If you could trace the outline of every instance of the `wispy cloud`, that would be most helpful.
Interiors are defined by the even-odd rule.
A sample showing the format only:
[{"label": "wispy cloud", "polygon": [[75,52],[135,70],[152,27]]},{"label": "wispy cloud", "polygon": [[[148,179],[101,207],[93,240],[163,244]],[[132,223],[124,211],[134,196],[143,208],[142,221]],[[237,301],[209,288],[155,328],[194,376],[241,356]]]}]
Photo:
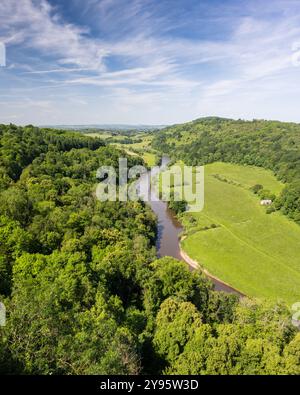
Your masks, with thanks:
[{"label": "wispy cloud", "polygon": [[1,27],[1,36],[3,41],[8,44],[21,44],[29,49],[35,49],[41,51],[44,56],[55,56],[57,64],[66,64],[77,65],[81,67],[92,66],[96,68],[103,66],[103,58],[107,52],[94,40],[89,40],[86,36],[89,29],[76,26],[72,24],[62,21],[55,8],[50,5],[46,0],[32,1],[34,0],[6,0],[0,3]]},{"label": "wispy cloud", "polygon": [[[86,106],[80,124],[91,120],[101,122],[149,122],[152,118],[152,123],[178,122],[202,115],[214,114],[244,117],[254,116],[274,117],[280,113],[284,117],[284,108],[289,106],[285,113],[300,121],[296,106],[289,97],[294,98],[296,82],[299,82],[300,70],[294,67],[291,60],[293,43],[300,40],[300,3],[292,0],[273,0],[272,5],[259,0],[218,2],[187,0],[163,0],[159,2],[152,0],[88,0],[84,1],[71,0],[68,7],[54,6],[50,0],[4,0],[0,5],[0,39],[8,44],[8,49],[23,56],[22,62],[17,56],[0,75],[0,81],[13,99],[16,90],[30,99],[26,104],[30,115],[37,107],[45,117],[49,116],[48,107],[62,117],[62,107],[70,118],[73,106]],[[39,90],[46,103],[54,88],[58,98],[50,98],[51,106],[39,106],[42,96],[38,101],[32,100]],[[274,96],[276,92],[285,98],[285,104],[278,113],[278,102]]]}]

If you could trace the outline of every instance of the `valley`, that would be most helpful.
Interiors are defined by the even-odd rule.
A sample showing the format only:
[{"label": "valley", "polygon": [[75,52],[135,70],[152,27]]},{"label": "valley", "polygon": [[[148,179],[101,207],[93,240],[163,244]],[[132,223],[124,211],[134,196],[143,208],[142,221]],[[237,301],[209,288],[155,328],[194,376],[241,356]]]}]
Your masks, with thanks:
[{"label": "valley", "polygon": [[[181,243],[182,250],[192,261],[196,261],[204,271],[250,297],[263,298],[274,301],[281,300],[291,304],[300,298],[300,226],[286,216],[282,210],[269,209],[260,205],[260,197],[253,192],[252,188],[258,185],[277,202],[286,185],[277,179],[272,171],[257,166],[216,161],[205,165],[205,205],[203,211],[196,213],[178,213],[178,219],[183,227]],[[153,134],[137,135],[143,140],[139,143],[127,144],[117,144],[118,148],[123,148],[128,154],[140,155],[150,167],[155,163],[155,156],[160,157],[160,152],[152,148]],[[198,132],[184,131],[177,131],[177,139],[166,130],[160,131],[160,136],[166,136],[171,147],[176,146],[183,151],[188,144],[197,145]],[[173,159],[177,157],[175,149],[171,148]],[[174,253],[168,252],[172,256],[178,256],[176,247]],[[177,240],[168,242],[173,246],[177,244]],[[180,125],[175,125],[176,130],[180,130]],[[157,134],[154,138],[154,146],[157,139]],[[198,158],[193,157],[194,164]],[[183,165],[183,161],[177,163]]]}]

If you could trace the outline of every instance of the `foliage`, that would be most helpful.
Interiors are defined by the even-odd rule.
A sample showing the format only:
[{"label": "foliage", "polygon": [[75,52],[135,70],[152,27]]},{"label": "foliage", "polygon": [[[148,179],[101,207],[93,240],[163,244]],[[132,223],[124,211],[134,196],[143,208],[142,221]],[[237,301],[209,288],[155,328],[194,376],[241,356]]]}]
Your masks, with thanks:
[{"label": "foliage", "polygon": [[[118,157],[125,154],[113,147],[105,146],[101,140],[84,137],[76,133],[40,129],[30,126],[23,128],[0,125],[1,198],[0,219],[0,293],[7,310],[7,325],[0,328],[0,373],[5,374],[127,374],[173,372],[261,374],[265,372],[299,374],[299,337],[289,323],[285,307],[247,301],[241,302],[234,296],[214,292],[211,283],[198,271],[190,272],[186,265],[171,258],[157,259],[155,251],[156,221],[149,207],[141,202],[98,202],[95,197],[96,170],[101,165],[118,166]],[[138,157],[128,157],[129,164],[142,163]]]},{"label": "foliage", "polygon": [[201,165],[214,162],[227,162],[259,166],[273,171],[280,180],[287,184],[285,190],[277,201],[276,209],[281,210],[293,220],[300,224],[300,203],[299,199],[300,165],[300,124],[260,120],[246,121],[209,117],[199,119],[185,124],[175,125],[162,130],[156,134],[152,142],[152,147],[159,151],[167,153],[173,158],[182,160],[188,165]]}]

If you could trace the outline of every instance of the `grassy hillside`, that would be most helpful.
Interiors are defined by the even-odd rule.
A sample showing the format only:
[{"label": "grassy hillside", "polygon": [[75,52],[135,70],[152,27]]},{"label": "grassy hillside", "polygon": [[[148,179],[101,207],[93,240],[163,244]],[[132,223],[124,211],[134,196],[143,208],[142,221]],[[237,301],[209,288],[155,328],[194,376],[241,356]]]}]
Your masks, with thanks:
[{"label": "grassy hillside", "polygon": [[191,258],[195,259],[212,274],[233,286],[249,296],[264,297],[271,299],[283,299],[291,304],[300,299],[300,258],[299,254],[300,240],[300,227],[278,212],[267,215],[265,207],[261,207],[259,198],[248,189],[255,184],[261,184],[275,194],[279,194],[283,188],[283,184],[277,181],[272,172],[260,168],[222,163],[215,163],[205,166],[205,206],[203,211],[199,213],[184,213],[182,219],[186,228],[187,236],[182,243],[183,248]]},{"label": "grassy hillside", "polygon": [[189,165],[199,165],[221,161],[240,164],[253,165],[272,170],[278,179],[286,183],[286,187],[276,201],[274,208],[281,211],[292,219],[300,224],[300,124],[258,120],[250,121],[234,120],[210,117],[199,119],[195,121],[166,128],[155,135],[152,144],[153,148],[168,153],[174,160],[182,160]]},{"label": "grassy hillside", "polygon": [[128,155],[137,156],[141,156],[146,164],[151,167],[155,165],[157,160],[156,152],[151,148],[151,144],[153,137],[152,133],[138,132],[140,131],[132,132],[129,136],[125,136],[120,132],[122,134],[117,134],[116,130],[114,133],[108,131],[106,132],[92,133],[88,133],[87,136],[97,137],[105,140],[105,142],[114,145],[118,148],[123,149]]},{"label": "grassy hillside", "polygon": [[[198,271],[191,272],[185,264],[169,257],[157,259],[155,250],[156,220],[148,205],[141,202],[99,201],[95,196],[96,171],[101,166],[118,166],[119,155],[125,155],[114,147],[104,146],[102,140],[89,138],[72,133],[40,129],[30,126],[23,128],[12,125],[0,125],[0,300],[5,303],[7,314],[6,326],[0,327],[0,374],[47,375],[166,374],[300,374],[300,337],[291,321],[291,313],[285,304],[266,301],[239,300],[236,295],[214,292],[211,283]],[[209,206],[207,215],[218,214],[219,222],[231,228],[231,233],[239,219],[221,215],[227,207],[211,212]],[[279,191],[281,186],[267,173],[261,173],[261,181]],[[128,156],[128,166],[142,164],[141,159],[135,156]],[[287,261],[294,262],[286,272],[292,271],[296,261],[291,249]],[[236,169],[232,168],[229,175],[243,182]],[[239,189],[248,196],[248,189],[242,185]],[[286,287],[285,269],[280,274]],[[217,185],[222,182],[212,176],[212,182]],[[221,190],[224,198],[227,184]],[[248,201],[242,204],[248,211]],[[291,238],[292,231],[285,231]],[[222,172],[220,168],[212,170]]]}]

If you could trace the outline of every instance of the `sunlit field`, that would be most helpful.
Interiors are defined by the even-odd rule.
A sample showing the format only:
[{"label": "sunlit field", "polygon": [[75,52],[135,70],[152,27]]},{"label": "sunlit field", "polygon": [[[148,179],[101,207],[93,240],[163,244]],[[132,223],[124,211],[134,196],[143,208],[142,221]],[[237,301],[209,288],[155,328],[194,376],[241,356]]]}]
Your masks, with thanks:
[{"label": "sunlit field", "polygon": [[[186,213],[181,217],[186,228],[187,237],[182,241],[182,246],[189,256],[197,261],[212,274],[233,286],[249,296],[262,297],[273,299],[283,299],[291,303],[300,299],[300,258],[299,254],[300,240],[300,227],[279,213],[266,214],[266,208],[261,206],[259,198],[248,189],[255,184],[261,184],[276,194],[280,192],[283,185],[275,179],[271,172],[259,168],[220,163],[215,163],[205,166],[205,206],[203,211],[199,213]],[[230,182],[220,181],[215,175],[220,175]]]}]

